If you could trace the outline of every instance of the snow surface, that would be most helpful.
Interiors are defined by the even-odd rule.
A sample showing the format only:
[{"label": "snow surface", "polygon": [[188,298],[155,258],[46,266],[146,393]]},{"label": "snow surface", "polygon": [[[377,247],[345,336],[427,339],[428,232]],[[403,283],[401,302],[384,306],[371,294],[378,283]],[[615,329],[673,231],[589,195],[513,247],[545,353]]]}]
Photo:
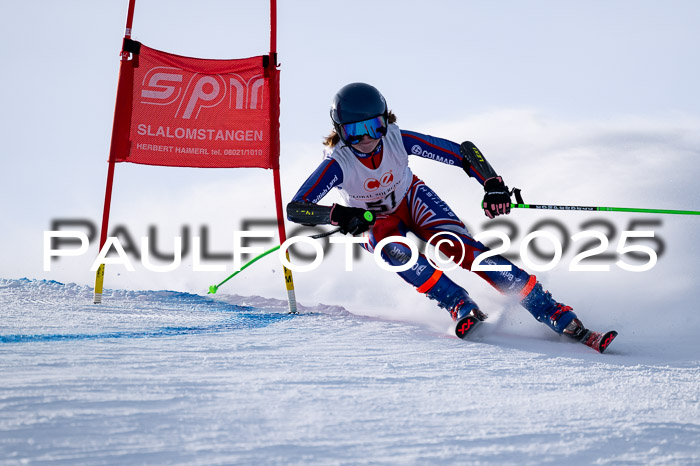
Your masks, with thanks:
[{"label": "snow surface", "polygon": [[558,464],[694,464],[700,463],[700,359],[694,338],[663,345],[668,336],[647,339],[645,318],[627,324],[607,354],[600,355],[585,346],[565,341],[514,307],[492,314],[467,343],[451,336],[448,328],[355,315],[338,306],[303,307],[300,316],[287,315],[284,301],[232,295],[203,296],[171,291],[106,291],[103,305],[92,305],[90,287],[51,281],[0,279],[0,461],[4,464],[174,464],[363,464],[367,463]]}]

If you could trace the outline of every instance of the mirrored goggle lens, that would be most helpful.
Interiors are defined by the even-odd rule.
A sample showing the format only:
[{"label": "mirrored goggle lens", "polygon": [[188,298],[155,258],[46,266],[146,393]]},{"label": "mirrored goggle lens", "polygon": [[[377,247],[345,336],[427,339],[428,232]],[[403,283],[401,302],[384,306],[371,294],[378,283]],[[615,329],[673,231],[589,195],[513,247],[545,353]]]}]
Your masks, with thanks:
[{"label": "mirrored goggle lens", "polygon": [[377,139],[386,134],[387,128],[386,118],[382,115],[374,118],[358,122],[346,124],[340,126],[341,135],[346,142],[350,144],[355,144],[359,142],[364,135],[368,135],[370,138]]}]

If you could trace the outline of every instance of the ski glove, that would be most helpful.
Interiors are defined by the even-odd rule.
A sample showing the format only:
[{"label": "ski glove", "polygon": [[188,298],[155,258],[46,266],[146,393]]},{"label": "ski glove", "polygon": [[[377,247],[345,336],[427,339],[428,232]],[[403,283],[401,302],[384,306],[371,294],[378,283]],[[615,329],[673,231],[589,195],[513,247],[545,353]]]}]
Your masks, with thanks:
[{"label": "ski glove", "polygon": [[339,226],[341,233],[345,234],[349,233],[355,235],[368,231],[375,221],[375,216],[371,211],[359,208],[343,206],[335,203],[330,213],[331,224]]},{"label": "ski glove", "polygon": [[499,215],[505,214],[509,214],[511,209],[511,203],[510,192],[500,176],[488,178],[484,183],[485,194],[482,205],[486,216],[493,218]]}]

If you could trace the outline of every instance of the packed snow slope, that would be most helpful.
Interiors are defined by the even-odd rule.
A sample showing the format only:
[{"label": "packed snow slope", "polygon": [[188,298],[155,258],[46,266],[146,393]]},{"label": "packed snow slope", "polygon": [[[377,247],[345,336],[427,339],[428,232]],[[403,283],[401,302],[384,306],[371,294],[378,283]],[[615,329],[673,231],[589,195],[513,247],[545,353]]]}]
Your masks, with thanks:
[{"label": "packed snow slope", "polygon": [[479,328],[468,342],[421,324],[354,315],[340,307],[318,305],[291,316],[280,301],[227,295],[208,297],[170,291],[106,291],[103,305],[91,305],[91,288],[48,281],[0,279],[0,462],[4,464],[141,464],[146,463],[225,464],[361,464],[366,463],[565,464],[696,464],[700,461],[700,371],[697,344],[669,342],[668,334],[643,342],[633,336],[650,322],[630,322],[604,356],[580,344],[566,342],[555,334],[518,330],[508,308]]}]

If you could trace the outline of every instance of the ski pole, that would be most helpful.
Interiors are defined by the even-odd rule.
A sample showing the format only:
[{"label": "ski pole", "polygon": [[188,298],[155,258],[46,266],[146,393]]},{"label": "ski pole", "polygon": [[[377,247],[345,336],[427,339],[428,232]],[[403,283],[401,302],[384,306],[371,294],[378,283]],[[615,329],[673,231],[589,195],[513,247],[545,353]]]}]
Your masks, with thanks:
[{"label": "ski pole", "polygon": [[511,208],[541,209],[542,210],[557,210],[580,211],[605,211],[626,212],[649,213],[667,214],[686,215],[700,215],[700,211],[684,210],[653,209],[639,208],[606,207],[553,205],[541,204],[529,204],[519,203],[517,204],[511,204]]},{"label": "ski pole", "polygon": [[[221,286],[251,265],[256,262],[260,259],[274,252],[279,249],[282,245],[277,245],[272,248],[262,253],[249,261],[244,265],[240,269],[229,276],[217,285],[211,285],[209,288],[208,294],[215,294]],[[315,235],[309,236],[313,239],[318,239],[329,236],[336,233],[340,231],[340,228],[339,228]]]}]

